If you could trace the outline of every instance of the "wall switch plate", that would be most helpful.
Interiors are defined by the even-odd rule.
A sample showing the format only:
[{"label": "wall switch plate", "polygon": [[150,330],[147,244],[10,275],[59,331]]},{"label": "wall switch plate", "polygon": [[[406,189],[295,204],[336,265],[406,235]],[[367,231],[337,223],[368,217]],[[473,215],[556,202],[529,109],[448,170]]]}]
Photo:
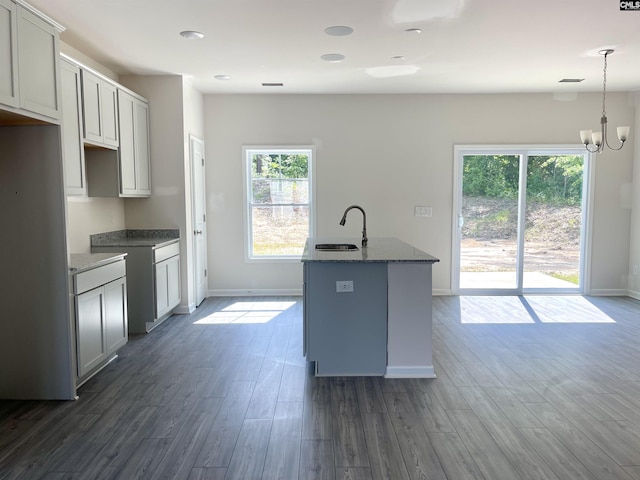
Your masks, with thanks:
[{"label": "wall switch plate", "polygon": [[638,265],[634,265],[633,268],[633,275],[638,275]]},{"label": "wall switch plate", "polygon": [[414,216],[419,217],[432,217],[432,207],[426,206],[415,206],[414,211]]},{"label": "wall switch plate", "polygon": [[354,290],[353,281],[336,281],[336,292],[339,293],[344,293],[353,292]]}]

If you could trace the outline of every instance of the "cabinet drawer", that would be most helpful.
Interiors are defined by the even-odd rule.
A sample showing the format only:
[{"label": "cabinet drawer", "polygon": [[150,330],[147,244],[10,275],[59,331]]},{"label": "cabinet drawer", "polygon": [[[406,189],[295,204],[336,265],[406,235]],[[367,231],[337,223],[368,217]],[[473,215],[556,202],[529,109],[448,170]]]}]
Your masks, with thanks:
[{"label": "cabinet drawer", "polygon": [[126,275],[126,264],[124,260],[122,260],[79,273],[74,276],[74,294],[80,294],[110,282]]},{"label": "cabinet drawer", "polygon": [[179,254],[179,242],[178,242],[162,247],[158,248],[154,250],[154,263],[157,263]]}]

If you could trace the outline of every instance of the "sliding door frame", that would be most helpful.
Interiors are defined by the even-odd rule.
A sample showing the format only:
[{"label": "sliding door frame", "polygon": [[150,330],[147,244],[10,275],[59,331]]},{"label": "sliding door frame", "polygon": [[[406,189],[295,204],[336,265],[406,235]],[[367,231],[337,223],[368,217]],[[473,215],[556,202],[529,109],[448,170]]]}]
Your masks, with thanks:
[{"label": "sliding door frame", "polygon": [[[591,259],[592,219],[595,178],[595,156],[585,150],[583,145],[454,145],[453,164],[452,254],[451,259],[451,290],[454,295],[499,295],[546,294],[554,293],[559,294],[589,294],[591,290]],[[584,155],[582,197],[582,210],[579,287],[575,289],[555,289],[523,288],[524,263],[522,257],[524,253],[524,226],[520,223],[525,221],[526,203],[526,189],[520,188],[526,181],[528,157],[539,155],[559,155]],[[461,230],[462,214],[463,161],[465,155],[519,155],[525,166],[519,165],[518,222],[518,240],[516,262],[517,287],[512,289],[460,289]]]}]

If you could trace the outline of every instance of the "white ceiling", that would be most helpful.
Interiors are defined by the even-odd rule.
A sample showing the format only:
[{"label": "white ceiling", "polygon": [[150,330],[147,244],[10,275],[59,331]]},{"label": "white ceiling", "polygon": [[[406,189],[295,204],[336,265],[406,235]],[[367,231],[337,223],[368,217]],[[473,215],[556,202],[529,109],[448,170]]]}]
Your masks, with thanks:
[{"label": "white ceiling", "polygon": [[[627,91],[640,90],[640,11],[619,11],[619,0],[169,0],[26,0],[67,28],[61,39],[119,74],[182,74],[188,76],[202,93],[429,93],[566,92],[599,91],[602,87],[602,57],[596,53],[603,48],[616,49],[608,58],[608,90]],[[326,35],[323,29],[337,25],[352,26],[354,33],[340,38]],[[178,35],[182,30],[198,30],[206,36],[201,40],[186,40]],[[347,58],[341,63],[328,63],[319,57],[329,53],[341,53]],[[580,84],[558,84],[561,78],[585,78]],[[284,87],[262,87],[262,82],[282,82]],[[231,80],[222,81],[212,78],[219,74],[231,75]],[[422,34],[404,33],[408,28],[421,28]],[[392,60],[401,54],[406,60]]]}]

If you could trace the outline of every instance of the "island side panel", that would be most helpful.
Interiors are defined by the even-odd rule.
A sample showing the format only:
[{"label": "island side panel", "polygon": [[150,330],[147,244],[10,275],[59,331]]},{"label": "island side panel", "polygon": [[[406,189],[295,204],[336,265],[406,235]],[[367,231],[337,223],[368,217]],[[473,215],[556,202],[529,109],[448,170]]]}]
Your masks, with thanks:
[{"label": "island side panel", "polygon": [[[386,370],[387,316],[387,267],[385,263],[331,262],[305,262],[305,337],[307,360],[316,362],[316,374],[320,376],[383,376]],[[336,292],[336,281],[353,281],[353,292],[340,293]]]},{"label": "island side panel", "polygon": [[432,263],[388,263],[388,360],[386,378],[435,378],[432,357]]}]

